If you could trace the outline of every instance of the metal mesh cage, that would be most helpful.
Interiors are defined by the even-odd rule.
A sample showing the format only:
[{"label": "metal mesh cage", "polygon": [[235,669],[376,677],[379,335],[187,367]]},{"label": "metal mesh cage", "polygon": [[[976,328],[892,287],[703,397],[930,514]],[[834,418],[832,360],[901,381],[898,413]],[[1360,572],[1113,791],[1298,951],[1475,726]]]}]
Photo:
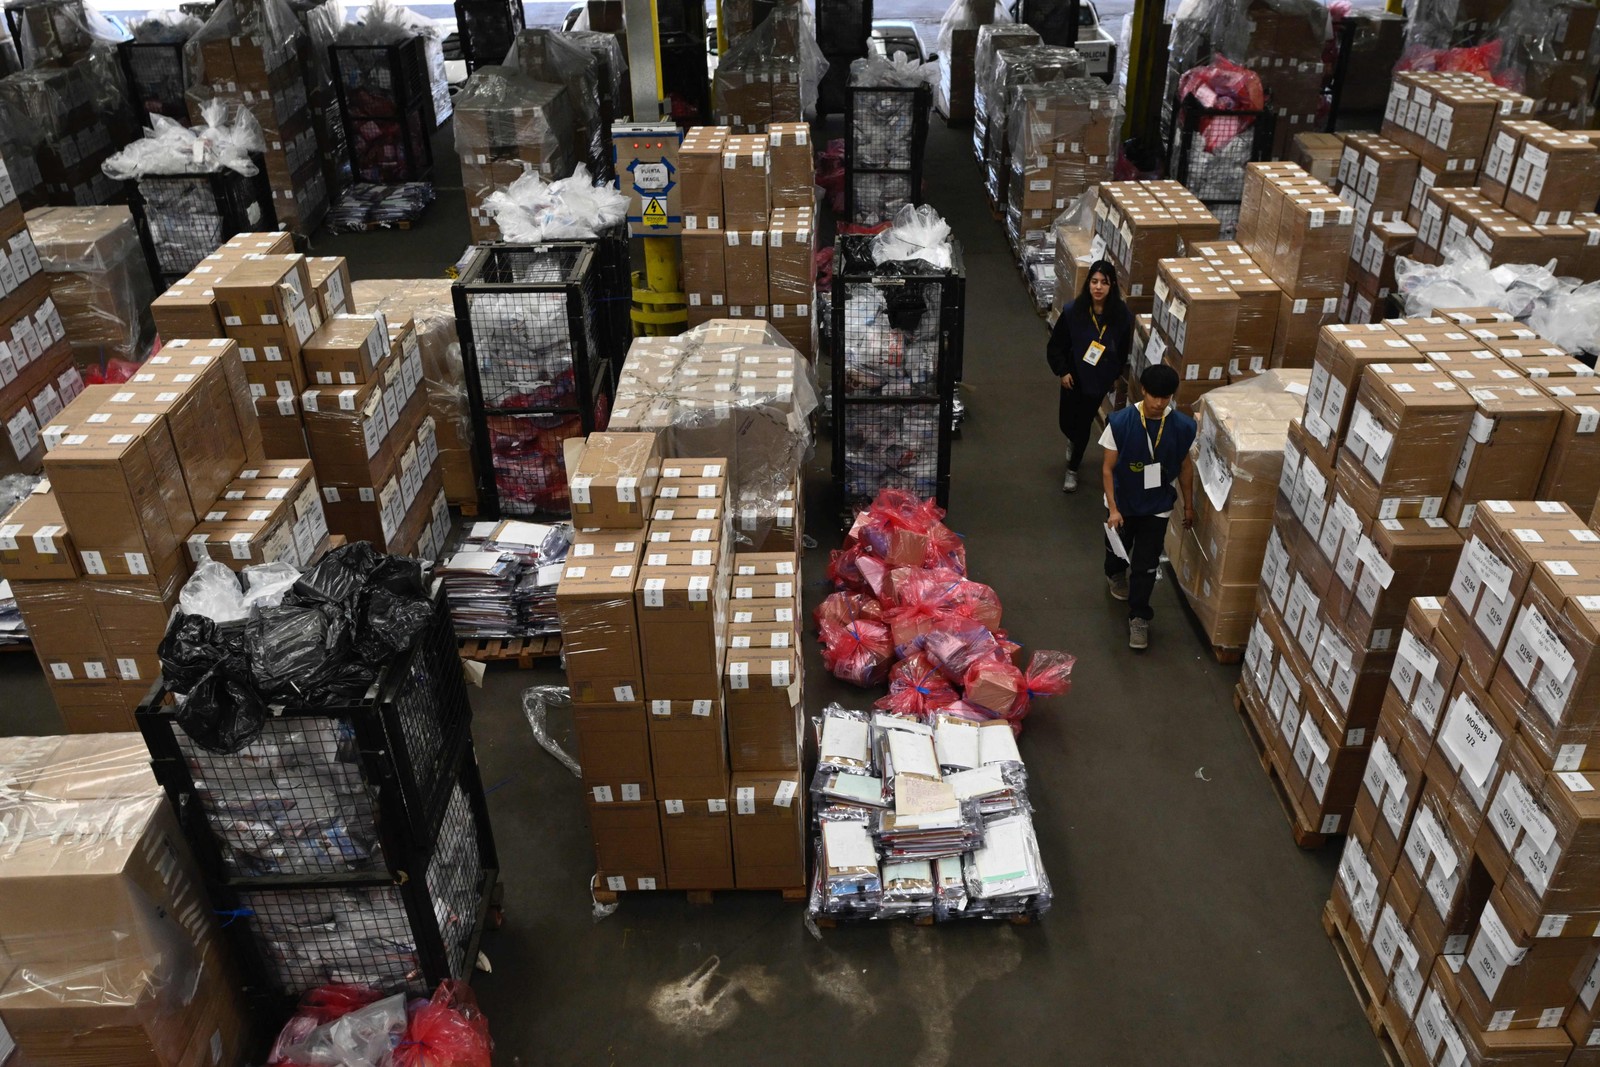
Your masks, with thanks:
[{"label": "metal mesh cage", "polygon": [[604,428],[614,387],[614,366],[603,354],[613,329],[601,320],[601,254],[610,247],[602,242],[565,242],[534,246],[491,245],[478,248],[454,289],[479,461],[481,503],[487,512],[525,515],[569,510],[560,440]]},{"label": "metal mesh cage", "polygon": [[187,737],[161,690],[139,710],[138,718],[162,784],[176,797],[192,797],[209,830],[197,853],[223,877],[293,876],[383,870],[395,850],[432,839],[441,820],[461,755],[469,743],[471,710],[457,661],[458,651],[445,597],[435,598],[433,621],[407,652],[385,669],[363,700],[329,707],[288,706],[264,724],[261,735],[236,754],[205,753]]},{"label": "metal mesh cage", "polygon": [[849,175],[848,195],[851,206],[848,215],[851,222],[858,225],[875,226],[890,221],[901,206],[918,202],[912,174],[906,173],[884,172],[856,172]]},{"label": "metal mesh cage", "polygon": [[847,398],[886,397],[938,397],[941,388],[940,369],[943,286],[940,282],[910,282],[888,287],[871,282],[844,283],[844,327],[842,335],[843,387],[840,396]]},{"label": "metal mesh cage", "polygon": [[170,281],[191,271],[200,261],[237,233],[275,229],[277,225],[264,165],[258,156],[259,174],[247,177],[230,170],[207,174],[148,175],[126,182],[129,203],[154,274]]},{"label": "metal mesh cage", "polygon": [[404,41],[387,45],[332,45],[329,50],[333,58],[336,76],[347,110],[362,117],[393,117],[402,113],[422,97],[432,98],[423,41],[419,36]]},{"label": "metal mesh cage", "polygon": [[142,115],[159,114],[187,125],[189,121],[185,98],[186,84],[183,42],[169,43],[126,41],[117,45],[134,104]]},{"label": "metal mesh cage", "polygon": [[1223,237],[1231,237],[1236,231],[1247,163],[1271,159],[1276,117],[1270,110],[1241,112],[1204,108],[1190,94],[1172,112],[1168,138],[1168,173],[1192,192],[1220,220]]},{"label": "metal mesh cage", "polygon": [[456,0],[454,5],[463,58],[470,72],[481,66],[502,63],[516,36],[525,26],[523,6],[519,0]]},{"label": "metal mesh cage", "polygon": [[474,815],[467,793],[457,785],[453,792],[426,875],[429,892],[434,904],[434,913],[444,946],[448,973],[454,977],[463,977],[470,969],[466,953],[480,907],[482,864]]},{"label": "metal mesh cage", "polygon": [[902,489],[923,498],[936,497],[943,503],[948,494],[947,418],[941,416],[942,403],[937,400],[911,403],[842,403],[836,416],[842,423],[844,504],[852,510],[866,505],[884,488]]},{"label": "metal mesh cage", "polygon": [[852,162],[863,169],[908,170],[920,161],[925,130],[925,121],[924,99],[927,90],[920,88],[870,87],[852,87],[849,117],[852,136]]},{"label": "metal mesh cage", "polygon": [[347,136],[354,175],[359,181],[389,185],[426,180],[432,173],[432,152],[429,130],[432,124],[430,107],[425,115],[422,110],[413,111],[402,119],[361,118],[352,116],[347,118]]}]

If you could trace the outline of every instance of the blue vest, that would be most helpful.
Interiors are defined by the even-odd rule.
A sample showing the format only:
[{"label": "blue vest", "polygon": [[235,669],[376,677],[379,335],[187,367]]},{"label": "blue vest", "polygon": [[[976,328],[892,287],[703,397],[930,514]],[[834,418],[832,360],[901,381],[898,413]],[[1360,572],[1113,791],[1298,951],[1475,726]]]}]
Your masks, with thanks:
[{"label": "blue vest", "polygon": [[[1118,451],[1118,459],[1112,473],[1117,509],[1125,516],[1155,516],[1174,509],[1178,494],[1175,483],[1196,436],[1195,419],[1169,407],[1164,420],[1148,420],[1148,437],[1139,404],[1134,404],[1112,414],[1108,423]],[[1161,464],[1159,488],[1145,489],[1145,464],[1153,460]],[[1150,446],[1155,443],[1155,454],[1152,458]]]}]

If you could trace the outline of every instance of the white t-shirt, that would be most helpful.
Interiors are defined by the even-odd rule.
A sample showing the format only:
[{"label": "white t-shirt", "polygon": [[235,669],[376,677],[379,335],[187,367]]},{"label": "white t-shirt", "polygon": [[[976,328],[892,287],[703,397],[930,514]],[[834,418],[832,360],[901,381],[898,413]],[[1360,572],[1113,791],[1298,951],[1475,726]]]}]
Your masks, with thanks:
[{"label": "white t-shirt", "polygon": [[[1108,452],[1118,451],[1114,437],[1108,422],[1098,440],[1099,445]],[[1172,513],[1170,509],[1155,516],[1162,519],[1170,518]]]}]

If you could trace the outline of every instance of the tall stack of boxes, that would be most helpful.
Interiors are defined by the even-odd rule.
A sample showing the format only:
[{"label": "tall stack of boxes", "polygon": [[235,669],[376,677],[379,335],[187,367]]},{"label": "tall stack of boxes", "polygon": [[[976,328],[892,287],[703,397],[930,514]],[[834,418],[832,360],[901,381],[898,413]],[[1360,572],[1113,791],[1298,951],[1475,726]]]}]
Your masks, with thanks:
[{"label": "tall stack of boxes", "polygon": [[1193,194],[1176,181],[1145,182],[1116,182],[1103,185],[1095,210],[1094,234],[1098,241],[1096,246],[1117,268],[1123,296],[1135,315],[1152,312],[1159,260],[1178,257],[1187,243],[1213,241],[1220,237],[1220,223]]},{"label": "tall stack of boxes", "polygon": [[99,368],[112,359],[138,362],[148,349],[153,329],[148,306],[154,295],[147,260],[127,207],[51,208],[37,208],[28,213],[28,225],[38,250],[38,255],[77,362],[83,368]]},{"label": "tall stack of boxes", "polygon": [[1341,296],[1340,316],[1343,321],[1369,323],[1386,317],[1388,298],[1395,286],[1394,268],[1398,256],[1413,254],[1417,229],[1405,220],[1418,178],[1420,162],[1412,152],[1376,134],[1346,134],[1337,162],[1337,176],[1327,182],[1354,211],[1349,263]]},{"label": "tall stack of boxes", "polygon": [[981,27],[993,21],[993,5],[969,2],[964,6],[962,26],[949,28],[950,45],[940,50],[937,60],[939,73],[933,89],[933,105],[951,126],[961,125],[973,120],[977,40]]},{"label": "tall stack of boxes", "polygon": [[813,169],[809,129],[804,123],[776,123],[760,134],[734,134],[726,127],[696,127],[687,134],[679,152],[683,230],[684,283],[691,329],[715,318],[765,319],[810,360],[816,353]]},{"label": "tall stack of boxes", "polygon": [[980,25],[976,40],[974,61],[973,126],[973,144],[975,155],[980,165],[986,168],[1001,146],[991,146],[991,127],[1005,125],[1003,116],[996,124],[996,117],[1004,115],[1007,102],[1003,92],[995,85],[1000,53],[1006,50],[1043,44],[1040,34],[1028,25],[1005,22]]},{"label": "tall stack of boxes", "polygon": [[1466,188],[1476,183],[1493,127],[1498,123],[1532,118],[1533,102],[1530,98],[1503,88],[1475,75],[1453,72],[1398,72],[1387,103],[1381,136],[1419,157],[1418,183],[1411,202],[1412,224],[1417,225],[1426,190],[1434,188]]},{"label": "tall stack of boxes", "polygon": [[[81,24],[70,43],[58,37],[49,54],[33,60],[28,68],[0,79],[0,114],[7,118],[3,149],[15,171],[18,191],[28,208],[51,204],[83,206],[108,203],[119,195],[120,185],[105,175],[101,166],[109,156],[139,136],[139,124],[131,109],[126,81],[115,49],[96,47]],[[14,8],[29,23],[39,11],[62,12],[64,6],[40,4]]]},{"label": "tall stack of boxes", "polygon": [[1411,603],[1371,759],[1329,911],[1375,994],[1374,1002],[1396,1043],[1418,1058],[1444,1045],[1472,1050],[1480,1062],[1516,1052],[1519,1062],[1558,1064],[1596,1043],[1596,989],[1600,976],[1592,934],[1600,904],[1593,878],[1595,805],[1594,711],[1584,682],[1596,635],[1587,593],[1600,563],[1600,536],[1559,501],[1490,501],[1477,510],[1447,594]]},{"label": "tall stack of boxes", "polygon": [[1320,327],[1336,320],[1354,228],[1354,211],[1327,187],[1292,163],[1249,164],[1246,168],[1237,241],[1282,291],[1272,354],[1273,367],[1310,367]]},{"label": "tall stack of boxes", "polygon": [[595,433],[573,457],[574,522],[580,529],[557,594],[597,866],[597,887],[607,890],[774,888],[801,891],[804,884],[804,798],[799,787],[799,695],[797,559],[796,553],[735,554],[725,458],[662,458],[654,433]]},{"label": "tall stack of boxes", "polygon": [[1084,194],[1090,187],[1108,182],[1112,176],[1121,126],[1121,117],[1114,91],[1096,78],[1081,78],[1020,87],[1013,93],[1007,132],[1010,143],[1006,203],[1007,229],[1014,253],[1021,260],[1025,246],[1051,247],[1050,226],[1072,200]]},{"label": "tall stack of boxes", "polygon": [[453,99],[454,113],[452,125],[460,158],[472,242],[481,243],[500,241],[500,234],[486,201],[492,193],[504,190],[528,171],[550,181],[570,175],[574,166],[574,108],[564,85],[535,82],[498,68],[477,72]]},{"label": "tall stack of boxes", "polygon": [[[1018,135],[1011,127],[1011,118],[1017,113],[1016,100],[1023,87],[1085,79],[1086,67],[1082,55],[1071,49],[1039,44],[1001,49],[995,53],[992,77],[985,94],[985,186],[993,208],[1006,209],[1011,186],[1012,158],[1019,146]],[[1020,113],[1027,117],[1031,110],[1023,109]],[[1100,85],[1093,88],[1098,96]]]},{"label": "tall stack of boxes", "polygon": [[1273,371],[1245,386],[1208,392],[1198,404],[1198,431],[1195,464],[1200,491],[1195,494],[1197,518],[1191,531],[1174,522],[1168,529],[1165,549],[1181,588],[1214,649],[1244,649],[1256,617],[1256,592],[1272,523],[1276,488],[1281,478],[1286,428],[1304,407],[1300,392],[1310,376],[1304,371]]},{"label": "tall stack of boxes", "polygon": [[73,357],[63,321],[42,268],[42,264],[4,160],[0,158],[0,423],[5,429],[5,442],[0,447],[0,476],[37,472],[44,449],[39,430],[82,390],[83,382]]},{"label": "tall stack of boxes", "polygon": [[[1593,512],[1600,481],[1578,468],[1595,452],[1600,396],[1575,360],[1492,309],[1460,309],[1422,318],[1325,327],[1321,332],[1303,413],[1291,426],[1258,592],[1259,616],[1248,640],[1242,695],[1280,777],[1296,800],[1297,828],[1304,833],[1345,833],[1383,705],[1384,679],[1423,665],[1474,657],[1473,696],[1491,693],[1522,594],[1544,559],[1554,561],[1551,578],[1578,581],[1599,537],[1573,518]],[[1420,628],[1413,597],[1448,599],[1437,639],[1431,622]],[[1557,630],[1575,615],[1565,601],[1549,599],[1538,610]],[[1415,678],[1401,690],[1402,708],[1415,706]],[[1525,700],[1500,718],[1515,724],[1531,705]],[[1399,752],[1399,732],[1385,740],[1384,763]],[[1433,742],[1426,738],[1408,765],[1422,766]],[[1518,666],[1511,675],[1529,693],[1528,670]],[[1550,770],[1559,749],[1540,740]],[[1415,642],[1431,643],[1431,657],[1414,652]],[[1452,778],[1441,802],[1464,788]],[[1437,734],[1438,699],[1429,724]],[[1469,848],[1478,829],[1463,834]],[[1458,775],[1459,758],[1445,768]],[[1553,663],[1571,662],[1553,651]]]},{"label": "tall stack of boxes", "polygon": [[138,734],[0,739],[0,776],[9,793],[7,860],[0,875],[0,940],[6,945],[6,974],[0,981],[0,1033],[10,1032],[19,1053],[15,1062],[215,1065],[243,1062],[250,1042],[249,1021],[194,859],[162,790],[150,773],[148,751]]}]

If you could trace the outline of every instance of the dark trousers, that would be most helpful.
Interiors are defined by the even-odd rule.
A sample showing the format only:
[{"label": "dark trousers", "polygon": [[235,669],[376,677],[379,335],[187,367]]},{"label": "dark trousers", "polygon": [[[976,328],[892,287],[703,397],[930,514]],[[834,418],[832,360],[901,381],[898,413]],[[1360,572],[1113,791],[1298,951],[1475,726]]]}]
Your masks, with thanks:
[{"label": "dark trousers", "polygon": [[1094,422],[1104,397],[1086,394],[1079,389],[1069,389],[1062,387],[1058,415],[1060,430],[1072,446],[1072,458],[1068,466],[1073,472],[1078,470],[1090,441]]},{"label": "dark trousers", "polygon": [[1153,619],[1153,611],[1150,602],[1156,580],[1168,519],[1156,516],[1125,516],[1120,531],[1120,538],[1132,563],[1125,562],[1112,551],[1109,542],[1105,545],[1105,573],[1110,578],[1129,571],[1129,618]]}]

